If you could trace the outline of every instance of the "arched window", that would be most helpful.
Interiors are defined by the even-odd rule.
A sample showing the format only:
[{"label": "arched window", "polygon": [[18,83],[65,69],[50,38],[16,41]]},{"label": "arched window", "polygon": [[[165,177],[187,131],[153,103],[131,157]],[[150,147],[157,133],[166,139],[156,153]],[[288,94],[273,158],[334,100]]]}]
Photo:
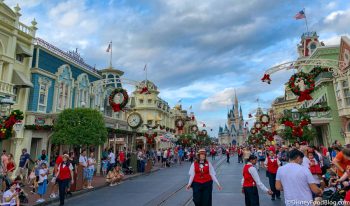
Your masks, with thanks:
[{"label": "arched window", "polygon": [[71,70],[69,66],[70,65],[63,65],[58,69],[57,76],[58,76],[57,83],[57,87],[58,87],[56,92],[57,94],[57,100],[56,109],[60,111],[70,107],[71,100],[70,102],[71,95],[71,91],[73,80]]},{"label": "arched window", "polygon": [[89,82],[88,75],[84,73],[82,74],[80,74],[77,79],[78,81],[77,93],[76,94],[78,98],[77,99],[77,103],[76,103],[78,107],[80,107],[84,106],[88,107],[90,98],[88,97],[90,96],[89,91]]}]

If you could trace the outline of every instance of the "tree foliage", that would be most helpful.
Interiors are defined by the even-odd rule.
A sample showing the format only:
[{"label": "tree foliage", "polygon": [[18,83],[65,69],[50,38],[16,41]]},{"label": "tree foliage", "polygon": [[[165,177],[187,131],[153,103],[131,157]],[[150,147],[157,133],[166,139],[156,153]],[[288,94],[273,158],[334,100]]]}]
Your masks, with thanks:
[{"label": "tree foliage", "polygon": [[103,117],[99,112],[93,109],[87,108],[78,108],[74,109],[67,109],[60,113],[59,116],[54,125],[54,132],[52,137],[52,141],[54,144],[71,145],[78,146],[83,145],[87,146],[92,145],[97,145],[101,144],[105,142],[107,138],[107,129],[106,129]]}]

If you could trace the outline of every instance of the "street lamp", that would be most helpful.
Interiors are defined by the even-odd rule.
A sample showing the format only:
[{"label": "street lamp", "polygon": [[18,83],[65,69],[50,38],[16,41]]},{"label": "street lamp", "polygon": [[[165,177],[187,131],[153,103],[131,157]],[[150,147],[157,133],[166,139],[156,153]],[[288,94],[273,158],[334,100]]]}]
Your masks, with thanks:
[{"label": "street lamp", "polygon": [[295,121],[299,120],[300,116],[300,115],[299,111],[295,108],[293,108],[291,112],[292,112],[292,119]]},{"label": "street lamp", "polygon": [[85,107],[86,105],[86,104],[83,100],[81,103],[81,107]]}]

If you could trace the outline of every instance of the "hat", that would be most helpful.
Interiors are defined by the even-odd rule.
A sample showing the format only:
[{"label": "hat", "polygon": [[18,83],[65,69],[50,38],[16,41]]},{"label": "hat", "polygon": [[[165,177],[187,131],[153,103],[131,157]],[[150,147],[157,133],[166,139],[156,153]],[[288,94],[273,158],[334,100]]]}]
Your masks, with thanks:
[{"label": "hat", "polygon": [[63,154],[62,157],[70,158],[69,157],[69,155],[67,154]]},{"label": "hat", "polygon": [[198,154],[206,154],[206,153],[205,149],[200,149],[198,152]]}]

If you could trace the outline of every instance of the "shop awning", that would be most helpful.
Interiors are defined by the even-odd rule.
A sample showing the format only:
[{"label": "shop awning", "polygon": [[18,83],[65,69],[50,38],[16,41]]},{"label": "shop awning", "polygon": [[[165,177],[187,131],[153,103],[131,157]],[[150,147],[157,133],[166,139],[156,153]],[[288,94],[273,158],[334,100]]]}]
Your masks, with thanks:
[{"label": "shop awning", "polygon": [[20,87],[24,88],[33,87],[33,85],[31,81],[21,72],[14,70],[13,73],[12,81],[14,85]]},{"label": "shop awning", "polygon": [[18,44],[16,48],[16,54],[21,55],[23,55],[25,57],[32,57],[32,52],[29,52],[31,51],[25,48],[21,45]]}]

